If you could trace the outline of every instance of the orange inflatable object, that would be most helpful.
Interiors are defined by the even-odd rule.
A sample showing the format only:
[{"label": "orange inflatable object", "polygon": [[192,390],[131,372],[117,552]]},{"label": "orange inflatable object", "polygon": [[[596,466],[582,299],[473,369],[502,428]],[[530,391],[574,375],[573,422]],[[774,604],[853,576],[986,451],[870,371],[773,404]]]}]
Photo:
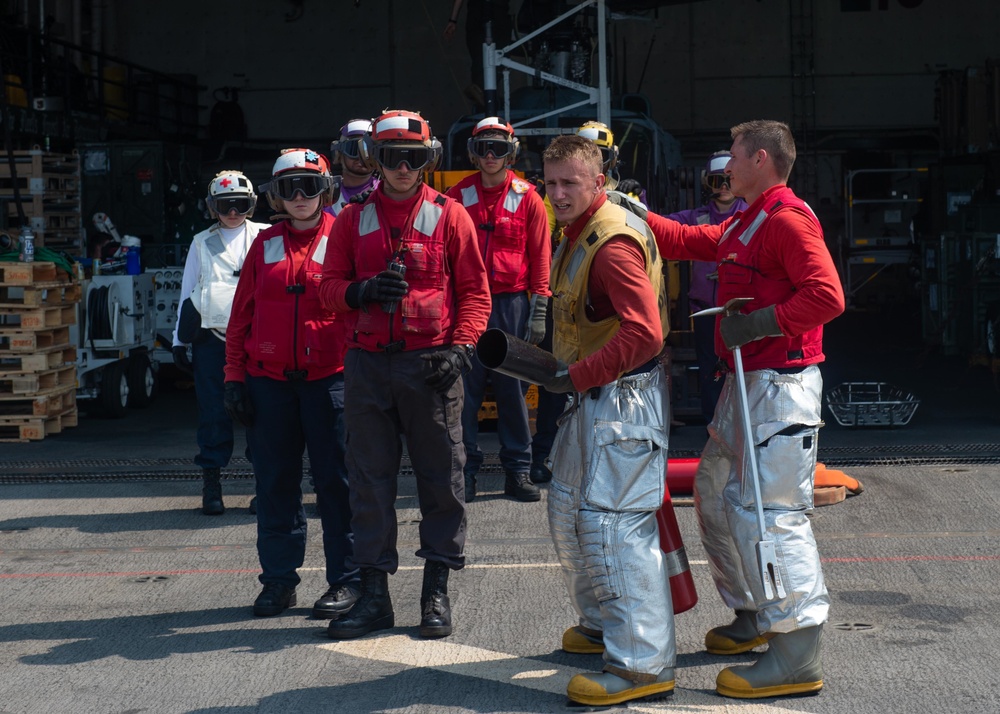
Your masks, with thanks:
[{"label": "orange inflatable object", "polygon": [[679,614],[692,608],[697,602],[697,595],[689,564],[672,505],[669,487],[665,491],[663,505],[657,513],[657,520],[661,550],[663,551],[669,579],[674,613]]},{"label": "orange inflatable object", "polygon": [[814,483],[816,488],[843,486],[852,495],[860,494],[864,489],[863,484],[855,478],[851,477],[842,471],[829,469],[822,462],[817,462]]}]

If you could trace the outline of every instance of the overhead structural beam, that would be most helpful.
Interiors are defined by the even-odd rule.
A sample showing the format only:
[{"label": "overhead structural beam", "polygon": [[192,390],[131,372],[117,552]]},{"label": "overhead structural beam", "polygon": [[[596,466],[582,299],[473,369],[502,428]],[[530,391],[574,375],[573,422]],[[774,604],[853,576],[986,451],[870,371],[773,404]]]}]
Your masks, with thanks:
[{"label": "overhead structural beam", "polygon": [[[504,105],[504,116],[509,120],[511,111],[508,73],[512,70],[582,93],[586,98],[580,101],[560,107],[514,123],[519,135],[560,133],[558,129],[530,126],[537,122],[588,105],[596,105],[596,118],[609,126],[611,118],[610,92],[608,84],[606,34],[606,15],[605,0],[584,0],[580,4],[505,47],[498,48],[489,33],[483,45],[484,93],[492,109],[491,99],[496,97],[498,68],[504,68],[505,80]],[[513,60],[507,57],[512,51],[587,8],[595,5],[597,10],[598,56],[598,82],[596,87],[578,83]]]}]

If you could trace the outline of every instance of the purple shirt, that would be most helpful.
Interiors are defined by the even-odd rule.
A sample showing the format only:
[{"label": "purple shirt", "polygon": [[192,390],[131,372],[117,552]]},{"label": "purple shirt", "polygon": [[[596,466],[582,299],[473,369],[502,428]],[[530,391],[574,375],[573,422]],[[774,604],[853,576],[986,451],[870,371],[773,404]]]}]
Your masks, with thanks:
[{"label": "purple shirt", "polygon": [[[716,287],[717,279],[715,275],[717,267],[712,261],[691,261],[691,280],[688,298],[699,309],[716,306]],[[666,218],[688,225],[708,224],[715,225],[721,223],[736,213],[747,209],[747,203],[738,197],[725,212],[719,211],[714,201],[710,201],[707,205],[670,214]]]}]

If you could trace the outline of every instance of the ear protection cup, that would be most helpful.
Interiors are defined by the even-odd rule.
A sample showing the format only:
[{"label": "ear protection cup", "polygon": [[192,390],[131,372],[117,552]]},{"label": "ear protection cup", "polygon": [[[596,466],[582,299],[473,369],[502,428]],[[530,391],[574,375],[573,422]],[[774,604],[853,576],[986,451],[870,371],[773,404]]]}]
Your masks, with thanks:
[{"label": "ear protection cup", "polygon": [[322,207],[328,207],[334,204],[339,198],[341,191],[341,182],[342,180],[340,176],[332,176],[330,188],[322,194]]},{"label": "ear protection cup", "polygon": [[374,172],[377,168],[377,163],[375,160],[375,140],[369,135],[365,135],[359,141],[359,161],[369,170]]},{"label": "ear protection cup", "polygon": [[439,140],[435,137],[432,137],[431,141],[432,157],[431,162],[425,167],[424,171],[427,173],[434,173],[440,165],[443,155],[443,146]]}]

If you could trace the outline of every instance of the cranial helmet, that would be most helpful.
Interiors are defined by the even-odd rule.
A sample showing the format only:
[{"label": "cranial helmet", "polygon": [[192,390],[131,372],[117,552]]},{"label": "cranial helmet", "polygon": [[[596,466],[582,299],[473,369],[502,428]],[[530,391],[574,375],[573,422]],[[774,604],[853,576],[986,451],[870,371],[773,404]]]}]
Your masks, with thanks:
[{"label": "cranial helmet", "polygon": [[516,162],[519,152],[519,140],[515,137],[512,125],[496,116],[491,116],[479,121],[473,129],[471,138],[467,141],[467,149],[472,166],[478,166],[478,159],[485,158],[491,152],[495,158],[506,158],[505,166],[511,166]]},{"label": "cranial helmet", "polygon": [[417,112],[388,109],[372,121],[371,135],[362,137],[360,145],[360,159],[367,166],[373,170],[378,167],[391,170],[398,169],[404,162],[410,169],[432,172],[437,168],[443,152],[440,142],[432,136],[431,129],[426,120]]},{"label": "cranial helmet", "polygon": [[729,183],[729,177],[725,174],[725,170],[732,156],[731,152],[723,150],[715,152],[710,156],[702,173],[702,183],[714,191],[720,190],[722,186]]},{"label": "cranial helmet", "polygon": [[603,173],[608,174],[617,165],[619,151],[614,142],[614,135],[612,131],[606,124],[596,121],[587,121],[577,131],[578,135],[593,142],[600,148],[603,160]]},{"label": "cranial helmet", "polygon": [[253,215],[257,200],[257,195],[249,178],[239,171],[231,170],[225,170],[218,173],[209,184],[206,201],[209,211],[213,218],[224,215],[235,209],[238,214],[249,217]]},{"label": "cranial helmet", "polygon": [[331,174],[329,162],[326,157],[312,150],[303,148],[283,149],[272,169],[272,177],[266,188],[268,200],[273,209],[277,211],[283,211],[283,201],[292,200],[296,194],[300,193],[306,198],[322,197],[321,206],[329,206],[334,202],[340,185]]},{"label": "cranial helmet", "polygon": [[372,126],[371,120],[365,119],[351,119],[340,130],[339,138],[331,143],[330,149],[333,162],[338,164],[342,163],[342,158],[358,159],[360,152],[360,142],[363,137],[370,135]]}]

